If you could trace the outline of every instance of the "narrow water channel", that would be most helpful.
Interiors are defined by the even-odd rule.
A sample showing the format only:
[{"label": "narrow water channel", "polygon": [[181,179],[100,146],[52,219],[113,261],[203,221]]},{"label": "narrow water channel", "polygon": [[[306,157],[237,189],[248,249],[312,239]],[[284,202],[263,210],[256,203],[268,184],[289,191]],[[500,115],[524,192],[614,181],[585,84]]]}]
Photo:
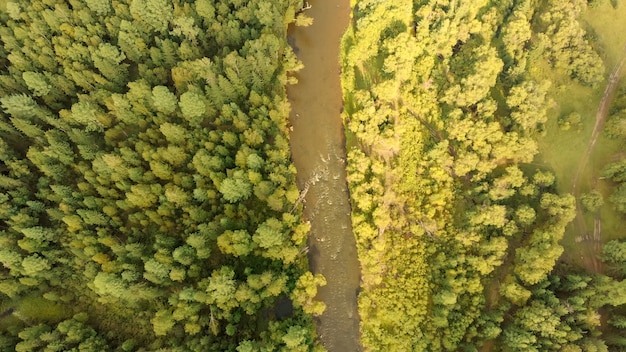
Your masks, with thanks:
[{"label": "narrow water channel", "polygon": [[309,259],[311,272],[324,274],[328,284],[319,289],[317,299],[326,303],[326,310],[317,323],[318,336],[326,349],[331,352],[344,352],[361,351],[359,340],[359,318],[357,310],[357,292],[359,287],[360,273],[355,241],[351,227],[349,194],[347,189],[345,165],[345,141],[341,117],[342,99],[340,80],[339,48],[340,39],[348,24],[350,8],[348,0],[308,0],[311,7],[305,13],[314,19],[313,26],[291,28],[289,32],[291,44],[305,67],[297,74],[298,84],[289,86],[287,91],[292,107],[290,119],[293,129],[290,136],[293,161],[297,170],[297,178],[300,189],[307,189],[303,214],[311,223],[311,232],[309,238]]}]

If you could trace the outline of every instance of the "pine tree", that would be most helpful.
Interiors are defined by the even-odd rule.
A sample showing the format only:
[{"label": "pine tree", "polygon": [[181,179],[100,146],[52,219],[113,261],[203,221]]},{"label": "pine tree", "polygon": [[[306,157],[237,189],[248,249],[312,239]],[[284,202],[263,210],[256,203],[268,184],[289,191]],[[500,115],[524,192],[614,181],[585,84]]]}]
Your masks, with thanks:
[{"label": "pine tree", "polygon": [[237,304],[235,297],[236,288],[235,273],[233,269],[224,265],[218,270],[212,272],[209,282],[206,290],[208,294],[207,301],[208,304],[214,304],[225,313],[228,314]]},{"label": "pine tree", "polygon": [[161,86],[157,86],[152,89],[152,97],[154,104],[155,108],[160,112],[167,114],[173,113],[176,109],[178,101],[175,95],[169,91],[168,87]]},{"label": "pine tree", "polygon": [[237,257],[245,256],[252,252],[256,246],[248,232],[244,230],[237,230],[233,231],[229,230],[221,234],[217,239],[217,243],[222,253],[227,254],[231,254]]},{"label": "pine tree", "polygon": [[200,95],[193,92],[189,91],[184,93],[180,97],[179,106],[181,110],[183,116],[189,123],[193,127],[197,127],[204,120],[206,109],[204,98]]},{"label": "pine tree", "polygon": [[29,277],[39,277],[46,273],[51,268],[51,264],[47,259],[42,257],[37,254],[34,254],[24,258],[22,262],[23,274]]},{"label": "pine tree", "polygon": [[150,30],[164,34],[167,30],[168,24],[173,18],[173,9],[169,0],[132,0],[130,7],[130,12],[136,21],[146,24]]},{"label": "pine tree", "polygon": [[104,16],[108,14],[111,10],[111,5],[110,0],[85,0],[87,6],[99,16]]},{"label": "pine tree", "polygon": [[131,186],[131,192],[127,192],[126,196],[129,202],[134,205],[141,208],[148,208],[152,206],[156,203],[158,199],[157,195],[153,193],[153,188],[148,185],[141,184]]},{"label": "pine tree", "polygon": [[120,48],[126,56],[129,59],[135,62],[142,62],[143,59],[149,55],[148,47],[144,39],[141,35],[141,33],[133,23],[125,20],[120,21],[120,28],[118,36],[118,44]]},{"label": "pine tree", "polygon": [[223,195],[225,200],[231,203],[234,203],[239,201],[248,199],[252,193],[252,186],[245,176],[242,170],[237,170],[233,172],[232,177],[229,177],[223,180],[219,188],[220,193]]},{"label": "pine tree", "polygon": [[186,129],[181,126],[167,122],[160,125],[159,128],[161,132],[169,143],[180,145],[184,144],[186,140],[188,134]]},{"label": "pine tree", "polygon": [[22,77],[28,87],[33,93],[33,95],[38,96],[43,96],[49,93],[52,87],[44,75],[39,73],[33,72],[23,72]]},{"label": "pine tree", "polygon": [[112,82],[116,83],[119,88],[128,81],[128,64],[122,64],[121,62],[126,59],[126,56],[115,46],[108,43],[101,43],[91,56],[95,66],[99,70],[101,74]]}]

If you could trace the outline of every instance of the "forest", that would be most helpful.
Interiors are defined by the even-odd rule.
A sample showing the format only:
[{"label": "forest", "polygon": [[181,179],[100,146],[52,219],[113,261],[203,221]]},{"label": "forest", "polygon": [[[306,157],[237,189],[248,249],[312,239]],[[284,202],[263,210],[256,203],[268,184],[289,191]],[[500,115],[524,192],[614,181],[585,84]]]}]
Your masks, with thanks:
[{"label": "forest", "polygon": [[[546,143],[554,135],[576,134],[575,141],[588,137],[571,130],[594,125],[594,116],[584,116],[575,110],[559,116],[575,105],[564,98],[567,90],[583,91],[598,98],[609,81],[616,85],[620,76],[619,68],[611,75],[599,36],[582,17],[590,11],[607,13],[621,9],[620,2],[572,0],[442,1],[360,1],[355,2],[352,21],[342,41],[342,80],[345,108],[343,116],[347,134],[352,139],[348,154],[348,179],[352,200],[352,219],[361,264],[363,290],[359,296],[362,342],[367,351],[626,351],[624,271],[626,247],[618,232],[595,253],[564,260],[565,246],[572,247],[570,239],[580,227],[574,225],[595,215],[598,228],[600,210],[609,207],[623,214],[614,220],[623,227],[626,193],[624,156],[602,167],[598,182],[604,187],[580,194],[578,172],[564,174],[556,162],[567,157],[566,146]],[[620,139],[615,150],[624,147],[624,87],[618,93],[602,136]],[[587,233],[577,233],[577,247],[586,246]],[[584,265],[584,261],[602,261],[593,271]],[[562,185],[573,182],[574,193]],[[611,192],[605,205],[603,193]],[[593,249],[602,244],[595,238]],[[555,163],[547,163],[549,153]]]},{"label": "forest", "polygon": [[[305,1],[185,0],[0,0],[0,351],[324,351],[314,325],[326,305],[314,298],[327,279],[310,271],[307,255],[310,224],[305,218],[290,149],[288,84],[297,84],[295,73],[303,67],[287,38],[288,27],[312,25]],[[621,24],[605,19],[626,14],[620,0],[475,0],[351,0],[352,18],[341,43],[342,116],[347,142],[347,177],[352,207],[351,217],[362,274],[358,296],[361,342],[365,351],[626,351],[626,241],[621,233],[626,215],[626,85],[622,84],[624,57]]]},{"label": "forest", "polygon": [[20,0],[2,2],[0,37],[0,100],[2,119],[0,123],[0,242],[0,307],[0,351],[35,351],[306,351],[318,349],[312,317],[325,307],[312,299],[323,279],[309,273],[304,247],[309,226],[301,217],[294,169],[289,157],[287,117],[290,109],[286,96],[287,73],[298,69],[299,63],[286,40],[287,25],[307,19],[295,12],[304,5],[297,0],[264,2],[197,0]]}]

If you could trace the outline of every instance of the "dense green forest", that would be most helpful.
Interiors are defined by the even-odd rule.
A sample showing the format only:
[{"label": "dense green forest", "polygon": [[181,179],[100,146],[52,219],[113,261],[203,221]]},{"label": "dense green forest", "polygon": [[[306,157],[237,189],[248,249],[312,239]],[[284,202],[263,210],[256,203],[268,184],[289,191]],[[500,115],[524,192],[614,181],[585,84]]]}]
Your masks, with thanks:
[{"label": "dense green forest", "polygon": [[[257,1],[231,0],[0,0],[0,299],[0,351],[322,351],[315,335],[314,316],[323,313],[324,304],[313,299],[325,279],[308,271],[306,240],[310,225],[302,215],[302,204],[291,159],[286,85],[296,83],[294,72],[303,67],[287,42],[287,26],[313,23],[301,10],[309,5],[301,0]],[[608,55],[610,43],[585,18],[623,8],[619,0],[475,0],[352,0],[352,20],[342,42],[343,115],[348,145],[347,172],[362,280],[358,296],[362,344],[367,351],[626,351],[626,241],[618,230],[599,238],[582,257],[566,252],[590,244],[585,222],[596,224],[595,237],[604,215],[620,228],[626,213],[626,88],[622,83],[604,119],[565,96],[589,95],[596,106],[621,76]],[[560,135],[580,141],[601,130],[602,150],[613,153],[586,168],[596,136],[575,177],[555,161],[554,150],[569,158],[568,145],[550,146]],[[580,181],[579,175],[595,175],[589,184]]]},{"label": "dense green forest", "polygon": [[289,155],[287,120],[290,107],[286,99],[287,74],[300,66],[286,39],[287,24],[311,22],[296,13],[304,4],[297,0],[263,2],[197,0],[16,0],[2,2],[0,34],[0,99],[2,119],[0,123],[0,306],[0,351],[138,351],[142,350],[193,351],[296,351],[317,349],[311,314],[324,309],[312,299],[322,279],[310,275],[304,250],[308,226],[301,218],[294,168]]},{"label": "dense green forest", "polygon": [[[349,139],[348,178],[353,205],[352,218],[362,268],[363,290],[359,296],[363,346],[371,351],[601,351],[626,349],[625,313],[626,296],[624,276],[625,244],[619,240],[608,241],[599,254],[607,270],[590,272],[580,263],[562,260],[564,233],[583,205],[586,212],[597,212],[604,202],[600,191],[590,191],[577,198],[562,188],[551,165],[542,162],[539,139],[554,131],[548,128],[558,119],[562,131],[579,128],[582,116],[574,110],[560,118],[555,113],[557,93],[574,88],[601,95],[610,73],[601,55],[602,48],[580,15],[596,7],[612,12],[620,2],[571,0],[443,1],[353,1],[353,18],[342,44],[343,85],[345,104],[344,119]],[[621,212],[626,212],[625,162],[621,160],[606,166],[602,176],[615,182],[609,201]],[[616,138],[624,138],[624,96],[622,92],[605,130]]]}]

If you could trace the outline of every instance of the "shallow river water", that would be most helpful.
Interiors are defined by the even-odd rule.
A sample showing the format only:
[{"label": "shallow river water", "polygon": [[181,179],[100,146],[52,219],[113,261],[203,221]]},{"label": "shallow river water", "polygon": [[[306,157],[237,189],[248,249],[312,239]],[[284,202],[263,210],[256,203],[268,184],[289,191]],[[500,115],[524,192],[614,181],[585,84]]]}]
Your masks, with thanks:
[{"label": "shallow river water", "polygon": [[309,0],[311,7],[305,13],[314,19],[313,26],[290,28],[290,41],[305,68],[296,74],[299,83],[288,87],[288,94],[292,107],[290,119],[293,129],[290,136],[293,161],[297,169],[298,184],[301,190],[307,188],[304,209],[305,218],[311,222],[311,232],[309,238],[309,257],[311,272],[324,274],[328,285],[319,289],[317,299],[323,301],[328,307],[317,323],[317,331],[322,344],[331,352],[345,352],[360,351],[359,336],[359,319],[357,309],[357,298],[360,276],[355,240],[351,229],[350,204],[346,181],[345,160],[345,141],[341,119],[342,97],[340,82],[339,47],[340,39],[348,24],[350,9],[348,0]]}]

